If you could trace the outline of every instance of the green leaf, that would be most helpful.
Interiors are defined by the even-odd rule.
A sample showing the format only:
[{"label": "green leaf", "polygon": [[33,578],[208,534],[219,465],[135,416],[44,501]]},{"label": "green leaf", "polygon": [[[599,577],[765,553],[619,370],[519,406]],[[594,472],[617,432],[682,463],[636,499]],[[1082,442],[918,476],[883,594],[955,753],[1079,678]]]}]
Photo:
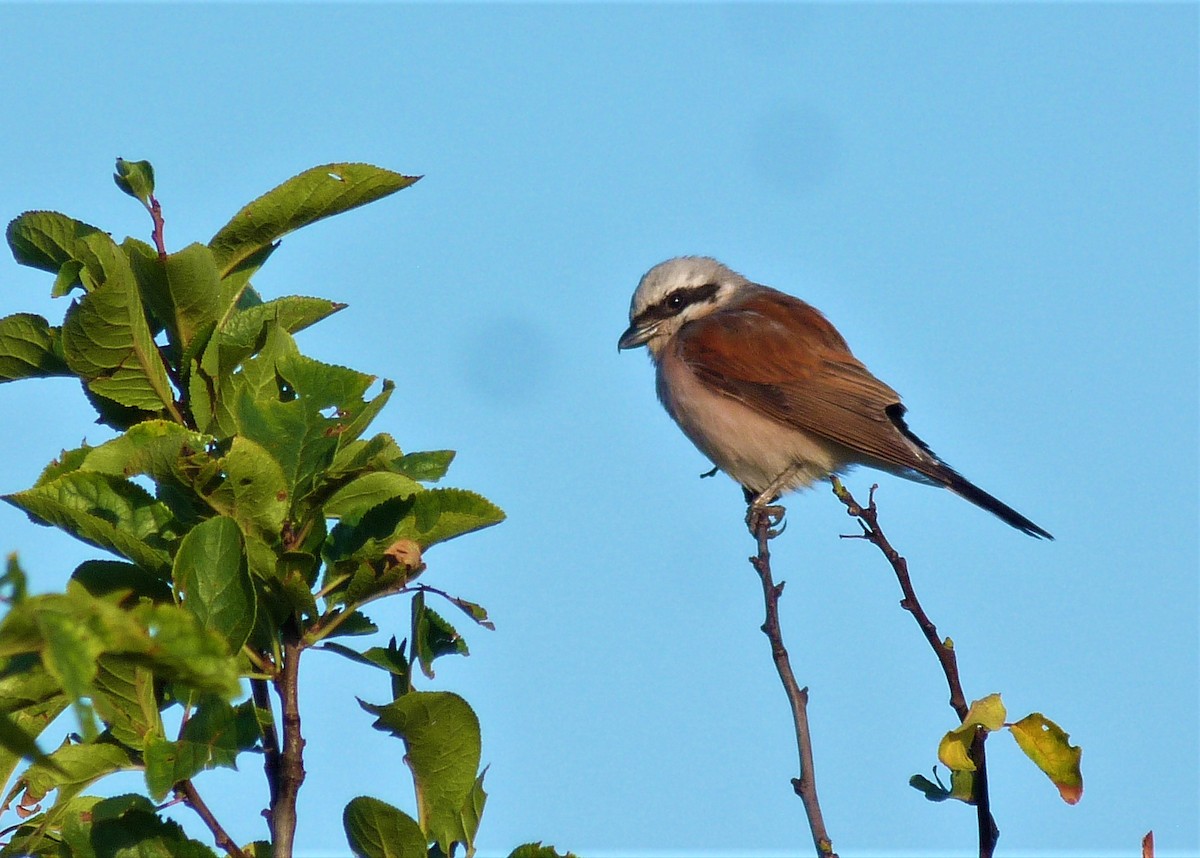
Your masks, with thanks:
[{"label": "green leaf", "polygon": [[1050,779],[1058,789],[1063,800],[1070,804],[1076,804],[1083,794],[1083,780],[1080,766],[1082,749],[1069,743],[1069,735],[1060,727],[1040,713],[1032,713],[1009,727],[1020,748]]},{"label": "green leaf", "polygon": [[162,801],[175,785],[205,770],[220,766],[236,769],[236,757],[240,752],[253,748],[260,737],[260,733],[252,701],[247,701],[235,709],[223,700],[209,697],[204,699],[185,725],[179,740],[171,743],[158,734],[147,741],[145,754],[147,790],[154,801]]},{"label": "green leaf", "polygon": [[0,598],[10,604],[18,604],[24,600],[27,590],[27,577],[21,567],[16,553],[9,553],[3,574],[0,574]]},{"label": "green leaf", "polygon": [[65,376],[72,374],[63,357],[61,330],[50,326],[44,318],[35,314],[19,313],[0,319],[0,383],[26,378]]},{"label": "green leaf", "polygon": [[66,361],[72,371],[82,377],[93,392],[125,406],[151,411],[166,409],[178,417],[165,367],[156,347],[144,313],[132,271],[126,256],[113,246],[113,261],[105,274],[107,279],[69,308],[63,326],[63,344]]},{"label": "green leaf", "polygon": [[455,450],[442,450],[411,453],[402,457],[396,465],[398,471],[416,480],[427,482],[435,482],[441,479],[447,471],[455,455]]},{"label": "green leaf", "polygon": [[8,224],[7,239],[16,261],[20,264],[54,273],[57,277],[53,293],[55,297],[63,295],[76,286],[82,286],[87,292],[110,279],[110,271],[116,264],[115,245],[107,234],[95,227],[56,212],[32,211],[21,215]]},{"label": "green leaf", "polygon": [[241,529],[233,518],[217,516],[195,527],[183,538],[174,561],[173,579],[184,595],[184,606],[195,614],[205,628],[216,631],[226,639],[231,653],[236,653],[246,641],[253,627],[256,610],[256,594],[249,574]]},{"label": "green leaf", "polygon": [[375,798],[360,796],[351,800],[344,810],[343,823],[350,849],[359,858],[426,858],[426,836],[418,824],[410,817],[398,809]]},{"label": "green leaf", "polygon": [[373,634],[379,631],[378,626],[359,610],[351,611],[350,617],[338,625],[335,631],[327,635],[327,637],[335,637],[358,636]]},{"label": "green leaf", "polygon": [[170,339],[182,349],[186,349],[201,330],[217,322],[223,310],[217,265],[211,250],[202,244],[194,243],[162,260],[149,246],[130,243],[126,246],[139,287],[142,300],[167,329]]},{"label": "green leaf", "polygon": [[910,778],[909,785],[922,792],[927,800],[937,802],[954,799],[970,804],[974,804],[974,773],[969,771],[951,771],[951,785],[948,789],[942,782],[935,766],[933,772],[936,783],[921,775],[915,775]]},{"label": "green leaf", "polygon": [[460,489],[433,489],[415,496],[410,514],[404,519],[392,534],[392,541],[404,538],[413,539],[425,549],[432,545],[504,521],[505,515],[499,508],[477,493]]},{"label": "green leaf", "polygon": [[562,854],[558,853],[556,849],[550,846],[543,846],[540,841],[521,845],[511,852],[508,858],[577,858],[574,854],[569,852]]},{"label": "green leaf", "polygon": [[164,573],[170,568],[170,556],[166,548],[173,537],[170,510],[139,486],[126,480],[101,473],[74,471],[23,492],[2,496],[4,500],[23,510],[36,520],[59,527],[79,539],[122,556],[149,570]]},{"label": "green leaf", "polygon": [[948,732],[939,743],[938,755],[941,762],[953,771],[962,771],[975,772],[976,766],[969,756],[969,750],[979,727],[989,731],[999,730],[1004,724],[1006,713],[999,694],[992,694],[971,703],[967,716],[960,726]]},{"label": "green leaf", "polygon": [[[94,849],[95,858],[215,858],[213,851],[198,841],[190,839],[178,823],[161,817],[153,806],[143,795],[124,795],[98,801],[92,808],[90,814],[90,830],[76,835],[81,842],[85,836],[87,845]],[[76,853],[72,858],[84,858]]]},{"label": "green leaf", "polygon": [[333,163],[310,169],[288,180],[245,206],[208,242],[219,262],[223,277],[254,254],[262,251],[283,236],[314,221],[346,211],[387,196],[414,183],[420,177],[409,177],[366,164]]},{"label": "green leaf", "polygon": [[412,771],[417,792],[419,817],[422,828],[448,855],[453,842],[468,843],[468,835],[464,828],[463,811],[475,787],[481,751],[478,719],[464,699],[450,692],[424,692],[413,691],[380,708],[362,703],[366,710],[379,716],[373,726],[401,738],[406,746],[406,761]]},{"label": "green leaf", "polygon": [[140,201],[146,206],[150,206],[150,199],[154,191],[154,171],[150,162],[145,160],[139,161],[127,161],[121,158],[116,159],[116,171],[113,176],[115,182],[122,191]]},{"label": "green leaf", "polygon": [[79,656],[81,651],[126,658],[153,671],[160,679],[182,683],[198,690],[231,697],[240,692],[236,661],[227,654],[224,640],[202,628],[193,613],[175,604],[156,605],[145,600],[130,608],[123,608],[112,597],[95,598],[73,580],[65,593],[52,593],[26,598],[21,604],[13,606],[0,622],[0,657],[37,653],[47,663],[48,672],[68,685],[63,689],[70,693],[90,684],[88,669]]},{"label": "green leaf", "polygon": [[58,789],[57,804],[73,797],[95,780],[114,772],[134,768],[137,764],[126,750],[115,744],[104,742],[92,742],[80,744],[64,744],[49,755],[45,761],[34,763],[21,776],[12,792],[23,792],[25,796],[23,803],[40,801],[52,789]]},{"label": "green leaf", "polygon": [[92,699],[97,713],[107,726],[112,736],[123,744],[136,750],[142,749],[147,734],[154,730],[162,731],[153,675],[150,670],[129,660],[114,656],[103,656],[98,659],[98,665],[91,691]]},{"label": "green leaf", "polygon": [[[5,675],[0,676],[0,712],[9,725],[33,742],[67,706],[68,702],[59,683],[49,675],[36,657],[23,656],[10,660],[5,668]],[[41,759],[39,751],[24,744],[21,737],[6,729],[6,735],[0,745],[0,784],[6,783],[21,758]]]},{"label": "green leaf", "polygon": [[47,758],[38,746],[36,738],[28,733],[15,719],[6,712],[0,710],[0,749],[15,757],[28,759],[32,761],[41,761]]},{"label": "green leaf", "polygon": [[405,641],[397,646],[395,637],[392,637],[387,647],[373,647],[361,652],[335,642],[326,642],[317,648],[340,654],[352,661],[382,669],[392,676],[392,694],[394,699],[411,690],[410,673],[410,666],[405,653]]},{"label": "green leaf", "polygon": [[88,560],[80,564],[72,574],[71,579],[82,585],[91,595],[99,597],[115,593],[128,593],[131,599],[146,598],[159,603],[170,603],[173,597],[170,585],[161,578],[137,565],[120,561],[100,560]]},{"label": "green leaf", "polygon": [[467,643],[447,621],[431,609],[426,607],[423,592],[419,592],[414,597],[411,604],[413,652],[419,661],[423,673],[429,678],[434,678],[432,664],[435,659],[443,655],[454,654],[469,655]]},{"label": "green leaf", "polygon": [[210,436],[192,431],[177,423],[165,420],[147,420],[136,425],[117,437],[96,447],[88,448],[78,469],[119,476],[130,477],[145,474],[150,476],[157,482],[171,481],[182,482],[188,480],[181,472],[181,459],[205,450],[215,440]]},{"label": "green leaf", "polygon": [[263,447],[251,440],[239,436],[234,438],[229,451],[218,463],[224,478],[206,498],[214,509],[233,518],[247,530],[270,542],[278,540],[288,508],[290,497],[285,476],[279,462]]},{"label": "green leaf", "polygon": [[369,509],[393,498],[405,498],[424,490],[422,486],[410,477],[401,474],[384,471],[378,471],[362,475],[338,489],[323,505],[323,510],[327,518],[359,517]]}]

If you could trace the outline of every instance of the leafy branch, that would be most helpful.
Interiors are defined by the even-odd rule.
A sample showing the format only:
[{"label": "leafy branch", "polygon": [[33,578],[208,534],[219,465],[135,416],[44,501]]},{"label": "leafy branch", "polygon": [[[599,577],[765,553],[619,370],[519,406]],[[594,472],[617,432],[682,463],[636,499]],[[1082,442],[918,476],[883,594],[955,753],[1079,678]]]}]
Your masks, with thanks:
[{"label": "leafy branch", "polygon": [[1081,750],[1069,744],[1069,736],[1052,721],[1035,712],[1015,724],[1006,723],[1006,711],[997,693],[968,704],[960,680],[956,651],[951,638],[942,639],[918,599],[909,574],[907,561],[891,544],[879,525],[875,498],[876,484],[870,488],[867,507],[861,506],[837,478],[831,480],[834,493],[860,525],[861,533],[842,536],[847,539],[861,539],[876,546],[893,569],[903,594],[901,607],[912,615],[935,654],[945,676],[950,693],[949,701],[961,725],[948,732],[939,745],[939,759],[952,770],[950,788],[916,774],[909,783],[935,802],[954,797],[976,807],[979,856],[989,858],[994,854],[1000,832],[991,813],[985,742],[989,733],[1007,726],[1021,748],[1052,781],[1068,803],[1075,804],[1082,794],[1082,777],[1079,767]]},{"label": "leafy branch", "polygon": [[[10,785],[0,807],[19,816],[0,858],[92,856],[115,837],[141,852],[199,858],[213,853],[159,813],[168,794],[194,811],[219,849],[233,858],[292,855],[296,845],[298,795],[305,781],[298,669],[304,651],[315,645],[386,673],[391,702],[363,705],[381,729],[401,739],[414,779],[417,819],[377,799],[355,798],[342,816],[351,850],[364,857],[471,854],[485,801],[479,723],[462,697],[414,688],[415,669],[433,680],[435,659],[469,651],[457,629],[425,605],[426,594],[444,597],[482,627],[492,628],[483,607],[415,579],[431,546],[501,522],[504,512],[472,491],[434,487],[454,458],[451,451],[404,452],[390,435],[365,433],[397,388],[370,375],[303,355],[293,336],[346,306],[326,299],[297,296],[263,300],[251,282],[285,234],[392,194],[418,180],[367,164],[330,164],[300,173],[244,207],[207,242],[168,252],[150,162],[118,160],[113,180],[151,215],[153,246],[129,237],[119,245],[106,232],[57,212],[28,212],[11,221],[6,234],[16,262],[51,272],[55,298],[81,290],[58,326],[30,313],[0,318],[0,381],[75,376],[102,423],[118,434],[103,444],[63,452],[28,489],[3,496],[38,524],[54,526],[116,557],[81,563],[64,592],[30,596],[15,557],[0,580],[0,773]],[[244,752],[261,753],[268,787],[267,840],[239,845],[203,800],[194,781],[213,767],[233,767]],[[361,651],[328,639],[379,631],[362,609],[378,599],[411,597],[411,637]],[[110,773],[143,770],[147,795],[100,799],[84,791]],[[37,738],[67,708],[74,709],[80,727],[51,752],[42,752]],[[552,848],[530,843],[512,853],[520,858],[561,858]],[[177,737],[166,738],[163,714],[177,706],[181,713]]]}]

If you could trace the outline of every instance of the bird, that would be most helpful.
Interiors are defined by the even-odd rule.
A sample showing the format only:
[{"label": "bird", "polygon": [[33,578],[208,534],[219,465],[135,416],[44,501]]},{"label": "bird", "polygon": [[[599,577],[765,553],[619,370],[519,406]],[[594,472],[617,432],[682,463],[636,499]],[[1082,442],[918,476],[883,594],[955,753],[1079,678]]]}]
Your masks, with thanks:
[{"label": "bird", "polygon": [[923,483],[944,487],[1031,537],[1054,539],[1048,531],[964,478],[909,429],[900,396],[853,355],[843,337],[821,312],[797,297],[751,281],[712,257],[680,256],[655,265],[641,279],[631,299],[628,327],[618,340],[618,351],[645,346],[655,366],[657,397],[681,430],[712,463],[742,486],[751,509],[773,503],[779,496],[864,465]]}]

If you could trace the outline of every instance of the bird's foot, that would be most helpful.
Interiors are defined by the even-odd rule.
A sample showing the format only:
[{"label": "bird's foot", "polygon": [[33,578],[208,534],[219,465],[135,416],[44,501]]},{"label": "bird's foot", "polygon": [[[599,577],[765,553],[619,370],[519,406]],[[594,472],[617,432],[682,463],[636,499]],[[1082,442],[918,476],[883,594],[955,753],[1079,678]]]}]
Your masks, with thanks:
[{"label": "bird's foot", "polygon": [[767,539],[772,539],[781,534],[786,528],[785,516],[786,510],[783,506],[769,503],[773,498],[765,500],[760,496],[748,505],[746,524],[751,534],[757,537],[761,527],[765,527],[765,534]]}]

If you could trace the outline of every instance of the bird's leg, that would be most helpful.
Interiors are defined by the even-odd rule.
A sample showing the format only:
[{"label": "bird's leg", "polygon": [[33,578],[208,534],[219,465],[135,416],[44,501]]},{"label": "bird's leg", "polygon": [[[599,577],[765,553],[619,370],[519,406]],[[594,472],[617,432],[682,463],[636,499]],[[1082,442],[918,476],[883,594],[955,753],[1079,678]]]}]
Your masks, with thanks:
[{"label": "bird's leg", "polygon": [[784,527],[779,527],[783,522],[785,507],[773,503],[779,496],[784,487],[788,484],[800,469],[800,464],[792,464],[774,479],[766,489],[756,495],[749,490],[745,490],[748,506],[746,521],[748,527],[753,534],[764,516],[768,524],[768,538],[773,538],[783,532]]}]

